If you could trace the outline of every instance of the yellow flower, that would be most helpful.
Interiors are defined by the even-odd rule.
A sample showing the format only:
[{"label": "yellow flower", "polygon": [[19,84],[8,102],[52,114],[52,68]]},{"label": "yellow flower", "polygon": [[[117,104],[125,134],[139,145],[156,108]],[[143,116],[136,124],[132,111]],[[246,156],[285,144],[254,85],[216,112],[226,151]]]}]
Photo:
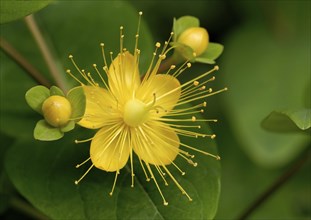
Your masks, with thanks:
[{"label": "yellow flower", "polygon": [[88,170],[76,183],[77,185],[93,166],[108,172],[116,172],[115,179],[110,195],[113,193],[119,172],[129,161],[132,175],[132,188],[134,185],[133,152],[137,155],[147,180],[152,179],[163,199],[164,206],[168,204],[154,175],[154,171],[158,172],[166,184],[164,173],[168,175],[182,192],[191,200],[191,198],[174,177],[167,166],[171,164],[184,174],[174,161],[179,155],[192,165],[198,165],[192,161],[193,155],[187,152],[187,148],[219,159],[219,156],[197,149],[180,141],[179,134],[195,138],[208,136],[214,139],[215,135],[209,135],[187,130],[192,127],[199,128],[198,124],[194,126],[185,125],[185,123],[195,123],[199,121],[209,121],[196,119],[192,114],[203,111],[199,108],[207,106],[205,101],[192,107],[184,105],[193,101],[202,99],[225,90],[225,89],[214,92],[205,88],[206,83],[215,79],[216,77],[206,78],[213,70],[218,70],[217,66],[212,70],[201,75],[185,83],[181,84],[177,78],[184,70],[190,67],[190,63],[186,63],[177,69],[173,64],[165,74],[158,73],[158,69],[168,50],[169,40],[164,46],[157,58],[158,51],[161,46],[160,43],[156,43],[156,49],[148,71],[140,79],[139,64],[140,51],[137,47],[139,35],[136,35],[136,45],[133,55],[123,47],[123,26],[120,30],[121,41],[120,52],[113,60],[109,67],[105,57],[104,44],[101,44],[104,62],[103,69],[108,79],[107,83],[95,64],[94,68],[97,75],[102,79],[103,88],[95,81],[91,74],[79,69],[71,54],[70,58],[74,65],[89,85],[85,85],[80,81],[68,70],[67,72],[82,84],[86,98],[86,104],[85,115],[78,124],[88,129],[99,129],[93,138],[82,141],[76,141],[77,143],[91,140],[90,158],[76,166],[78,167],[91,159],[92,165]]}]

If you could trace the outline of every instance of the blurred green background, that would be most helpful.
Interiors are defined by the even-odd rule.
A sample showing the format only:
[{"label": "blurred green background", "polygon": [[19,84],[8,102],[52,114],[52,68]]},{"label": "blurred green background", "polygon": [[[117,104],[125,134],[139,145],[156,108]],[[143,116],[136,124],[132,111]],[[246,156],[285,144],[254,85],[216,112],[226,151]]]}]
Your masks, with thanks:
[{"label": "blurred green background", "polygon": [[[55,39],[62,39],[54,51],[66,67],[70,65],[66,58],[69,53],[76,54],[82,67],[100,59],[100,53],[93,54],[99,42],[109,42],[117,36],[120,22],[126,20],[126,16],[133,16],[132,11],[144,11],[143,21],[148,33],[142,43],[147,47],[146,54],[151,54],[153,42],[166,40],[171,32],[173,18],[188,15],[198,17],[202,26],[208,30],[211,41],[224,44],[224,52],[216,62],[221,68],[217,73],[214,88],[229,87],[228,92],[209,98],[206,118],[218,118],[219,122],[210,126],[217,135],[216,141],[221,159],[221,191],[218,209],[215,219],[237,219],[254,200],[270,186],[277,178],[305,155],[310,155],[310,129],[284,132],[267,130],[262,127],[262,122],[271,112],[296,109],[310,109],[310,53],[310,1],[187,1],[114,1],[112,5],[118,13],[109,15],[109,3],[102,10],[103,21],[96,19],[100,16],[92,11],[101,4],[96,1],[72,1],[54,2],[36,14],[38,21],[52,46]],[[15,70],[5,54],[1,51],[1,140],[0,157],[3,162],[5,153],[17,139],[33,137],[31,128],[39,117],[29,113],[28,107],[24,102],[18,110],[15,102],[23,102],[25,91],[36,83],[19,73],[3,74]],[[310,160],[308,160],[300,170],[261,206],[256,209],[249,219],[311,219],[311,187]],[[28,44],[29,33],[22,19],[1,25],[1,36],[7,39],[24,55],[35,63],[40,63],[36,67],[46,74],[47,70],[34,43]],[[4,219],[29,218],[9,206],[8,199],[12,194],[16,194],[1,163],[0,192],[1,198],[0,214]],[[211,67],[197,63],[187,74],[202,73]],[[68,16],[68,21],[64,20],[63,24],[52,22],[56,12]],[[111,22],[115,29],[101,31],[101,22]],[[80,11],[65,11],[72,5],[85,4]],[[135,29],[136,23],[131,19],[123,26]],[[72,17],[76,18],[77,23],[67,23]],[[129,13],[125,7],[132,7]],[[148,62],[148,56],[141,61]],[[59,5],[66,3],[67,7]]]}]

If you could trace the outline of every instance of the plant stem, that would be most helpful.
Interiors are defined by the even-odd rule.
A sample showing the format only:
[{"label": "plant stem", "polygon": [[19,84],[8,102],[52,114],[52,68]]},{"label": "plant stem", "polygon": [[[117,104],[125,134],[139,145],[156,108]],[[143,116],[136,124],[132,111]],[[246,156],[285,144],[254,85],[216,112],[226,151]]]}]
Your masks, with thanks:
[{"label": "plant stem", "polygon": [[284,173],[265,191],[246,209],[238,219],[240,220],[244,220],[248,218],[252,213],[272,195],[286,183],[293,175],[297,173],[304,164],[311,158],[310,155],[310,149],[304,156],[291,166],[289,170],[288,170]]},{"label": "plant stem", "polygon": [[63,75],[59,70],[57,67],[57,63],[52,54],[50,49],[47,44],[35,20],[33,15],[30,15],[26,17],[25,18],[26,23],[34,38],[40,50],[47,65],[52,76],[55,80],[56,84],[64,91],[66,91],[67,87],[66,89],[65,79]]},{"label": "plant stem", "polygon": [[21,212],[34,219],[43,220],[48,220],[49,218],[37,210],[29,204],[26,202],[18,198],[14,197],[13,197],[10,202],[13,209],[14,208],[16,210]]},{"label": "plant stem", "polygon": [[10,57],[34,79],[35,81],[44,86],[49,87],[51,86],[51,83],[36,69],[33,65],[29,63],[27,59],[20,54],[11,44],[4,39],[2,38],[0,38],[0,46],[3,51]]}]

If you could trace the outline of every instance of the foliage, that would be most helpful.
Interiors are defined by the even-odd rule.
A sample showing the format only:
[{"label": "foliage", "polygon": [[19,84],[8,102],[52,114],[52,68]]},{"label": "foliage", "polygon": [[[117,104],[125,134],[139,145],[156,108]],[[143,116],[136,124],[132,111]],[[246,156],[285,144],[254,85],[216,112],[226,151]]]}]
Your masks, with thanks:
[{"label": "foliage", "polygon": [[[0,104],[0,135],[1,140],[0,155],[0,216],[8,220],[16,208],[13,201],[20,198],[34,207],[33,212],[40,212],[52,219],[238,219],[242,212],[284,172],[304,155],[310,155],[310,12],[310,2],[306,1],[263,1],[239,2],[217,1],[166,1],[164,5],[158,1],[79,1],[75,2],[69,1],[1,1]],[[113,196],[108,196],[114,180],[114,174],[93,168],[77,187],[74,183],[89,167],[75,169],[75,165],[89,156],[89,143],[75,144],[76,139],[83,140],[93,136],[94,132],[76,126],[52,135],[52,140],[66,132],[62,139],[52,142],[41,142],[33,139],[33,131],[37,122],[46,129],[46,123],[40,114],[43,98],[28,104],[37,112],[28,107],[25,97],[27,91],[38,84],[2,47],[6,40],[53,85],[57,80],[51,75],[37,44],[24,22],[23,17],[32,13],[55,59],[54,65],[59,69],[65,83],[65,90],[78,85],[65,71],[72,65],[67,55],[73,54],[80,68],[90,72],[93,63],[103,66],[100,43],[105,43],[106,52],[119,53],[119,26],[124,26],[124,44],[129,51],[133,51],[137,27],[138,13],[141,9],[143,13],[139,41],[141,73],[146,72],[151,60],[155,42],[168,40],[170,31],[175,31],[171,45],[179,46],[188,59],[197,63],[183,73],[182,82],[211,68],[203,64],[214,64],[216,59],[220,69],[211,85],[215,89],[229,86],[229,91],[217,97],[207,98],[207,110],[203,114],[205,118],[218,118],[218,124],[202,123],[202,131],[211,132],[210,125],[217,135],[216,140],[183,138],[183,142],[202,147],[205,152],[219,153],[222,158],[220,162],[208,157],[196,154],[195,158],[199,165],[195,168],[181,160],[175,162],[187,173],[183,177],[177,169],[173,174],[193,198],[192,202],[188,201],[170,180],[168,188],[161,185],[163,192],[170,200],[169,206],[164,206],[155,185],[146,181],[138,160],[134,157],[135,187],[131,188],[131,176],[129,164],[122,170]],[[311,215],[310,184],[310,160],[308,159],[302,170],[259,207],[255,211],[251,217],[258,219],[309,219]],[[192,49],[177,42],[178,36],[189,27],[203,27],[207,29],[211,41],[207,49],[200,57],[193,57]],[[46,88],[44,99],[53,94],[65,95],[53,86],[50,90]],[[66,96],[73,103],[80,103],[76,96]],[[73,118],[79,118],[82,110],[76,106],[79,110]],[[25,218],[22,212],[16,218]],[[52,134],[49,130],[44,137]]]}]

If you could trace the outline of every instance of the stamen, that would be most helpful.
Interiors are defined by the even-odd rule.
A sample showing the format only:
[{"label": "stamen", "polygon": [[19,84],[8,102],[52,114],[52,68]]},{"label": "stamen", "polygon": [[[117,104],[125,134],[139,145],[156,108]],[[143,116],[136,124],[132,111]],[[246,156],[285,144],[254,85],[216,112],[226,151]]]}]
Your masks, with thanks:
[{"label": "stamen", "polygon": [[117,180],[119,173],[119,169],[117,172],[116,170],[114,182],[112,188],[111,193],[110,191],[109,195],[112,196],[116,185]]},{"label": "stamen", "polygon": [[80,181],[87,175],[89,171],[93,168],[94,164],[92,164],[84,174],[77,180],[75,182],[76,185],[79,184]]},{"label": "stamen", "polygon": [[175,167],[181,174],[182,175],[184,176],[186,173],[179,168],[173,161],[172,163]]},{"label": "stamen", "polygon": [[90,157],[81,163],[76,165],[76,168],[78,168],[83,165],[91,159]]},{"label": "stamen", "polygon": [[106,89],[110,90],[109,86],[107,85],[105,80],[103,78],[98,69],[96,64],[93,64],[93,66],[94,68],[101,80],[104,84],[106,88]]},{"label": "stamen", "polygon": [[87,139],[81,140],[75,140],[76,145],[77,144],[80,143],[84,143],[92,140],[94,138],[92,137]]},{"label": "stamen", "polygon": [[168,203],[165,198],[159,186],[153,173],[151,167],[150,169],[150,165],[147,163],[145,163],[151,176],[151,180],[152,178],[154,182],[163,200],[163,203],[166,207],[168,204]]},{"label": "stamen", "polygon": [[131,176],[132,182],[131,187],[134,187],[134,180],[135,174],[134,173],[133,158],[133,152],[131,149],[130,153],[130,157],[131,171]]},{"label": "stamen", "polygon": [[70,69],[66,70],[66,74],[67,73],[75,80],[82,85],[81,86],[85,85],[84,84],[72,74],[70,70],[68,70]]},{"label": "stamen", "polygon": [[168,184],[165,178],[165,173],[161,170],[160,166],[156,165],[155,166],[158,172],[165,184],[165,186],[168,186]]},{"label": "stamen", "polygon": [[144,173],[146,177],[146,181],[149,182],[150,180],[150,179],[146,171],[141,159],[139,158],[140,163]]},{"label": "stamen", "polygon": [[69,55],[69,58],[75,67],[76,69],[80,74],[89,84],[93,85],[91,81],[90,81],[86,75],[84,70],[83,69],[81,70],[78,66],[74,60],[72,55]]},{"label": "stamen", "polygon": [[108,66],[107,63],[105,55],[104,44],[105,43],[100,43],[101,48],[102,52],[102,56],[104,61],[104,65],[107,66]]},{"label": "stamen", "polygon": [[179,189],[181,190],[182,194],[186,195],[190,202],[191,200],[192,202],[192,199],[184,189],[174,177],[171,173],[167,168],[166,166],[163,166],[165,170],[168,174]]}]

